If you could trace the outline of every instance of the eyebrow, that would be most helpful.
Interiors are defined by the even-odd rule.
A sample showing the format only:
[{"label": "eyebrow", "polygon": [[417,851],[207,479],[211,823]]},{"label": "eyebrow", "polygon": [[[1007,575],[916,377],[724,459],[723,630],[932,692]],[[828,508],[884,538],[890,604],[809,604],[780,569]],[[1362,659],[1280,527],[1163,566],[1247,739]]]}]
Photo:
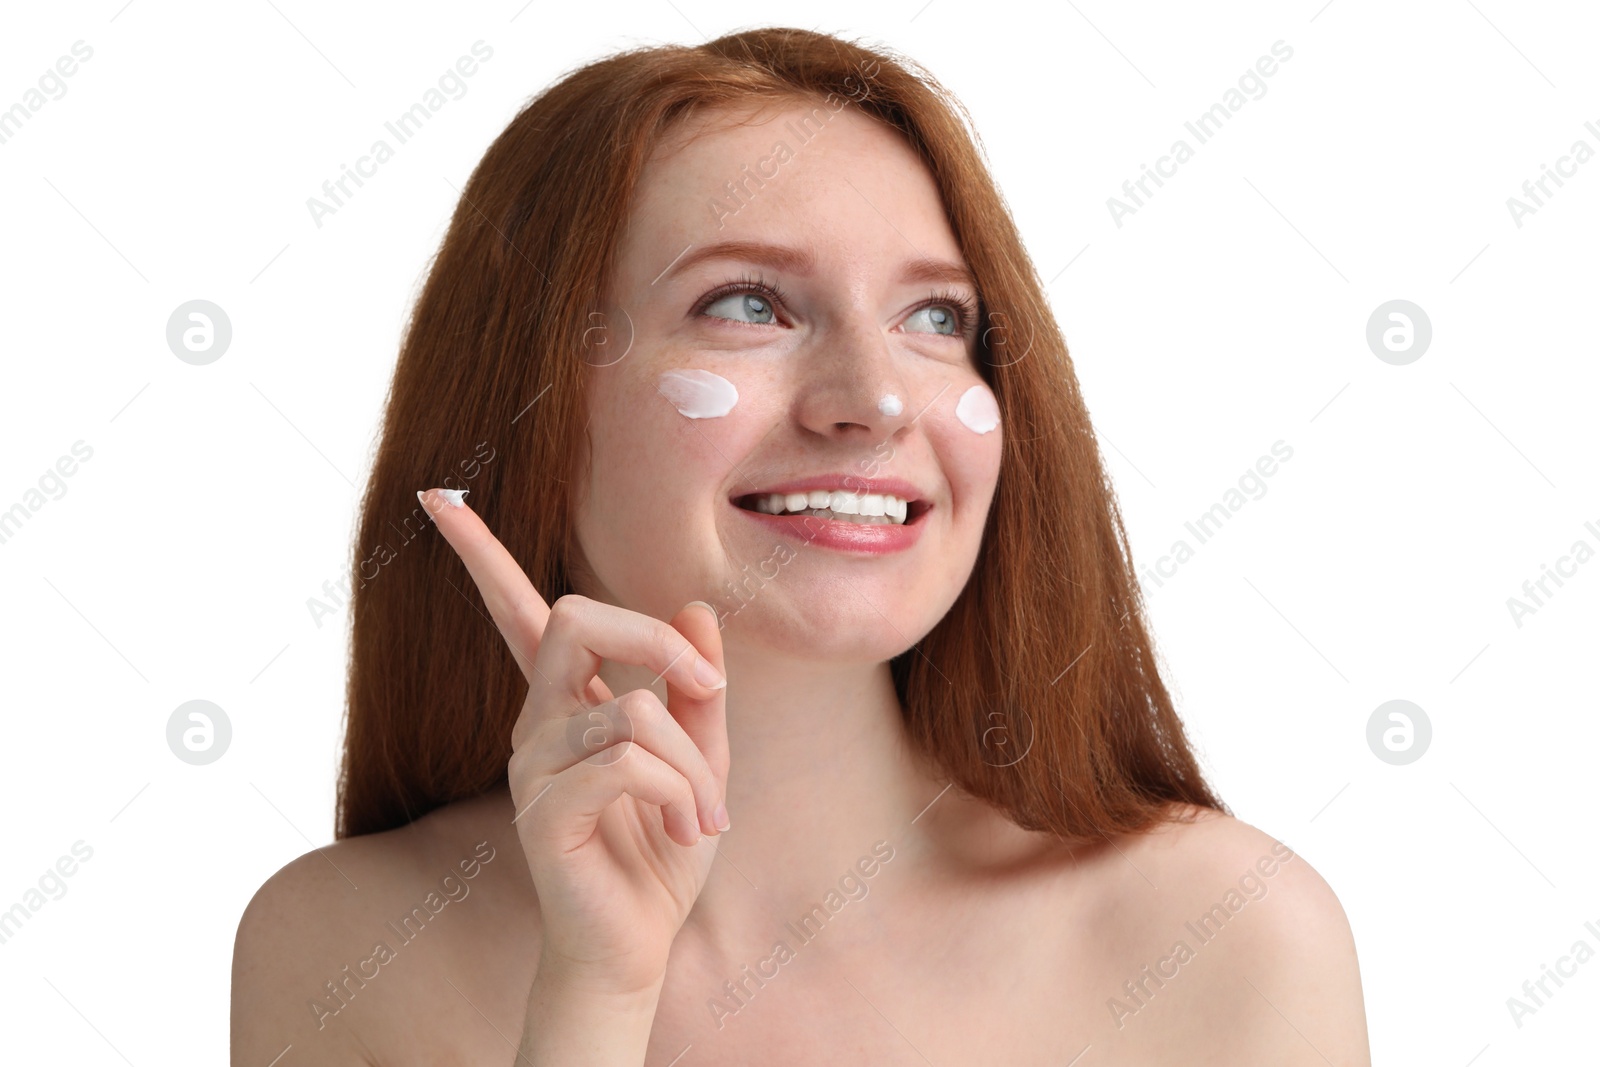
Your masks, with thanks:
[{"label": "eyebrow", "polygon": [[[703,246],[681,254],[656,280],[676,275],[700,263],[715,259],[739,259],[773,267],[774,269],[804,276],[814,274],[816,267],[815,257],[809,249],[755,241],[731,240]],[[900,281],[954,284],[964,284],[978,291],[976,279],[970,270],[961,263],[923,256],[904,262],[900,272]]]}]

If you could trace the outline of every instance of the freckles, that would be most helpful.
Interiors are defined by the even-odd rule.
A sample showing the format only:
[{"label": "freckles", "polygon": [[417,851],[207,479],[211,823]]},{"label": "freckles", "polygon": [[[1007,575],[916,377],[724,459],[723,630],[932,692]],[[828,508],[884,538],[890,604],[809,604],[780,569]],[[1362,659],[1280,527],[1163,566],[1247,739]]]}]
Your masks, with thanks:
[{"label": "freckles", "polygon": [[661,374],[657,384],[657,391],[671,402],[681,414],[692,419],[713,418],[727,415],[738,401],[738,393],[733,383],[715,373],[698,369],[673,369]]},{"label": "freckles", "polygon": [[955,405],[956,417],[968,428],[979,435],[989,433],[999,425],[1000,415],[997,403],[991,391],[984,384],[978,384],[971,387],[962,394]]}]

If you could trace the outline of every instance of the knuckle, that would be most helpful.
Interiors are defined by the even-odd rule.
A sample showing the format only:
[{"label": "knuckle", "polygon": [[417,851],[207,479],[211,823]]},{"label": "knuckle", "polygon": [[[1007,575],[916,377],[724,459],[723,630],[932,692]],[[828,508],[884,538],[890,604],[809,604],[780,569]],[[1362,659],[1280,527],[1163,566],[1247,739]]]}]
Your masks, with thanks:
[{"label": "knuckle", "polygon": [[576,621],[581,613],[585,599],[577,594],[565,594],[557,599],[550,607],[548,624],[566,626]]},{"label": "knuckle", "polygon": [[508,763],[508,783],[514,798],[519,798],[516,805],[519,810],[530,802],[534,797],[542,795],[545,790],[549,788],[550,780],[547,776],[539,774],[525,757],[520,760],[514,755]]},{"label": "knuckle", "polygon": [[636,721],[648,722],[656,720],[665,710],[656,694],[649,689],[639,688],[625,693],[614,701],[625,714]]},{"label": "knuckle", "polygon": [[623,739],[606,749],[601,761],[597,763],[592,756],[586,763],[591,769],[590,773],[598,775],[604,772],[598,768],[615,766],[630,770],[636,766],[641,758],[638,754],[639,746],[631,740]]}]

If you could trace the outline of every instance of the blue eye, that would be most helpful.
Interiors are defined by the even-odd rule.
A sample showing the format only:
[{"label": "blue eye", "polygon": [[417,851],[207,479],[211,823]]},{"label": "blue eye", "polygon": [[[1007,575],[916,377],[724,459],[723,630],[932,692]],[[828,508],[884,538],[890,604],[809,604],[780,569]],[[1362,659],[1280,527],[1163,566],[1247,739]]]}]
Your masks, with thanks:
[{"label": "blue eye", "polygon": [[[771,302],[752,292],[735,292],[715,300],[703,309],[703,313],[709,313],[719,317],[763,324],[771,324],[773,312]],[[732,305],[727,314],[718,313],[714,310],[725,305]],[[757,316],[753,319],[740,318],[744,314]]]},{"label": "blue eye", "polygon": [[918,316],[926,315],[929,322],[933,324],[933,332],[945,335],[958,335],[961,331],[961,323],[959,313],[947,306],[934,304],[920,308],[908,319],[908,323],[916,320]]},{"label": "blue eye", "polygon": [[[694,313],[752,325],[776,325],[775,305],[785,303],[785,295],[777,286],[757,277],[747,277],[722,287],[702,298],[696,305]],[[925,315],[930,329],[912,328],[910,332],[927,332],[940,336],[963,338],[972,330],[978,315],[978,302],[962,293],[933,293],[920,307],[913,310],[907,321],[912,322]]]}]

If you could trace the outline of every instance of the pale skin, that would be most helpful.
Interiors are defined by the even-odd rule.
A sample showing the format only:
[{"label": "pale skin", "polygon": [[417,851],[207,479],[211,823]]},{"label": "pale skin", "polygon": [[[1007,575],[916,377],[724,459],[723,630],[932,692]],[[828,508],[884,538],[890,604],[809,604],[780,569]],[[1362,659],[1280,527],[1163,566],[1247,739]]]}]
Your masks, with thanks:
[{"label": "pale skin", "polygon": [[[910,754],[887,662],[942,619],[970,577],[999,474],[1003,426],[979,435],[956,418],[955,401],[979,376],[975,331],[944,332],[954,306],[929,295],[977,296],[968,284],[908,278],[910,260],[963,262],[931,176],[898,137],[846,106],[802,147],[783,128],[811,109],[784,103],[730,122],[727,113],[696,119],[695,139],[663,145],[645,172],[613,278],[608,323],[629,322],[627,355],[599,357],[587,372],[591,447],[577,468],[578,594],[550,607],[471,509],[425,497],[441,533],[461,556],[530,682],[505,786],[392,831],[342,841],[292,861],[259,890],[240,923],[233,974],[233,1063],[328,1064],[506,1064],[989,1063],[1362,1065],[1370,1063],[1354,940],[1337,898],[1308,862],[1250,825],[1216,813],[1085,847],[1020,829]],[[772,556],[775,535],[736,509],[730,498],[797,476],[849,471],[887,440],[893,459],[866,473],[907,479],[932,506],[919,542],[898,554],[867,555],[806,543],[744,604],[726,592],[744,567]],[[740,401],[724,416],[689,420],[655,390],[670,368],[708,369],[736,384]],[[634,738],[586,762],[567,727],[581,695],[591,706],[619,698]],[[404,947],[390,927],[486,840],[495,857]],[[734,239],[810,250],[811,270],[718,257],[669,271],[681,253]],[[751,201],[719,221],[706,205],[745,164],[769,158],[778,139],[795,150]],[[778,283],[785,302],[750,289],[698,309],[703,297],[748,275]],[[358,974],[336,1015],[309,1008],[348,964]],[[725,688],[707,689],[692,674],[702,659],[727,676]],[[790,929],[834,892],[808,940]],[[396,950],[388,963],[362,965],[380,940]],[[1221,904],[1209,939],[1188,928]],[[732,826],[719,834],[714,813],[724,802]],[[904,401],[898,415],[879,408],[888,393]]]}]

